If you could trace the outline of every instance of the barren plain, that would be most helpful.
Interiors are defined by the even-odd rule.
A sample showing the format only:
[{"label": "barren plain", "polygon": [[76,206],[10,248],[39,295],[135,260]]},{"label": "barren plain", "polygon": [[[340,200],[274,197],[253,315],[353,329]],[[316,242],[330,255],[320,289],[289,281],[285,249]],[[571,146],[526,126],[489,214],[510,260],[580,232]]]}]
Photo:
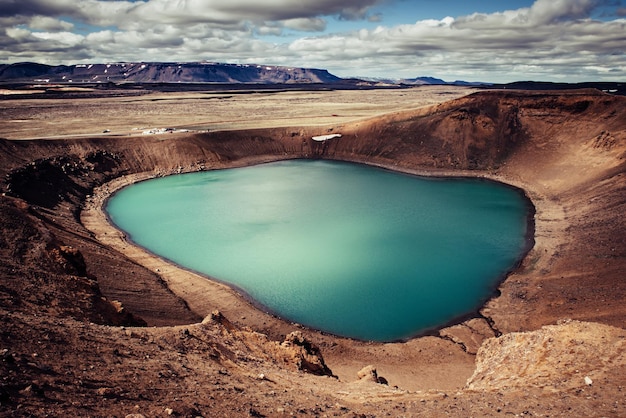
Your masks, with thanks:
[{"label": "barren plain", "polygon": [[[130,91],[122,90],[104,97],[98,90],[86,88],[65,88],[48,89],[48,96],[40,94],[31,94],[28,100],[21,99],[30,95],[26,89],[17,101],[10,90],[5,91],[0,107],[3,115],[0,130],[0,138],[18,139],[39,138],[57,138],[65,136],[88,136],[101,135],[106,129],[109,136],[142,134],[145,129],[164,128],[188,129],[204,131],[265,128],[285,126],[322,126],[346,122],[400,110],[409,110],[462,96],[476,90],[443,86],[426,86],[418,89],[340,90],[280,90],[168,92]],[[63,93],[73,95],[73,100],[67,100]]]},{"label": "barren plain", "polygon": [[[592,90],[551,92],[481,91],[449,87],[424,87],[407,89],[349,91],[203,92],[184,93],[63,91],[5,96],[0,102],[0,165],[2,196],[0,200],[0,298],[2,370],[0,413],[6,416],[277,416],[624,416],[626,375],[626,278],[626,176],[626,99]],[[337,338],[291,324],[260,311],[230,288],[172,265],[130,244],[108,222],[101,206],[106,198],[119,187],[146,178],[184,172],[232,167],[290,158],[323,158],[359,162],[415,174],[488,177],[524,189],[535,206],[533,248],[483,308],[462,322],[409,341],[383,344]],[[145,136],[144,129],[173,128],[173,133]],[[317,143],[312,136],[339,133],[342,137]]]}]

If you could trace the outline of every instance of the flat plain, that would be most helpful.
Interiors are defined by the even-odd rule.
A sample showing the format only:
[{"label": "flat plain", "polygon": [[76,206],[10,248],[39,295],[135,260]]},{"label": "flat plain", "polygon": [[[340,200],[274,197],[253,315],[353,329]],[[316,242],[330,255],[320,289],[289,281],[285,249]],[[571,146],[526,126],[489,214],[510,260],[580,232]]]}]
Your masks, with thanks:
[{"label": "flat plain", "polygon": [[[94,89],[50,89],[57,95],[44,95],[37,89],[33,95],[26,92],[18,98],[6,90],[0,97],[0,137],[12,139],[57,138],[73,136],[86,136],[101,135],[105,130],[108,135],[138,135],[147,130],[161,128],[202,131],[266,128],[284,126],[318,126],[341,123],[388,113],[418,108],[463,96],[476,90],[470,88],[447,86],[425,86],[417,88],[360,90],[272,90],[172,92],[121,90],[115,95],[110,94],[104,95]],[[63,97],[63,92],[72,98]]]}]

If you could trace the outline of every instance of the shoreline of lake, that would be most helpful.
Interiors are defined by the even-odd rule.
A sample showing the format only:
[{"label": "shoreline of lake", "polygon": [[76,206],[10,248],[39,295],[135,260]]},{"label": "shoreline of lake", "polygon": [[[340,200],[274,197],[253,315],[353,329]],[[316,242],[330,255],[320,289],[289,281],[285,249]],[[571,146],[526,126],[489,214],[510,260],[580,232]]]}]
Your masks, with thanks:
[{"label": "shoreline of lake", "polygon": [[[172,291],[186,302],[191,310],[201,317],[205,317],[218,310],[235,321],[275,337],[286,333],[295,326],[320,335],[363,343],[370,341],[336,335],[288,321],[252,297],[240,287],[181,265],[156,254],[129,239],[124,232],[114,225],[105,209],[108,200],[118,191],[132,184],[169,175],[174,175],[183,173],[143,172],[117,178],[96,189],[81,214],[81,221],[100,241],[121,251],[128,256],[161,276]],[[488,173],[435,171],[419,170],[400,170],[396,167],[357,161],[343,161],[382,169],[411,176],[440,179],[477,179],[500,184],[510,188],[521,194],[528,205],[525,246],[514,265],[496,281],[490,296],[486,298],[477,310],[458,316],[438,326],[433,327],[405,339],[381,342],[377,344],[403,343],[417,338],[436,335],[443,329],[465,322],[474,318],[484,318],[481,311],[491,299],[499,294],[498,288],[507,278],[518,269],[533,247],[535,242],[534,233],[536,208],[524,189],[506,182],[501,179],[492,178]],[[253,161],[216,168],[221,169],[239,168],[274,162],[294,159],[293,157]]]},{"label": "shoreline of lake", "polygon": [[[255,307],[286,322],[297,322],[314,331],[361,341],[406,341],[478,316],[480,308],[492,297],[503,278],[517,266],[528,250],[527,236],[532,236],[532,205],[524,194],[499,182],[477,178],[454,176],[438,177],[409,175],[366,165],[327,160],[321,167],[315,160],[297,159],[281,165],[255,165],[253,174],[248,170],[235,173],[218,170],[213,174],[187,173],[179,179],[157,180],[111,196],[105,209],[111,223],[126,234],[126,240],[156,256],[187,270],[229,286]],[[348,288],[339,285],[336,293],[325,295],[324,288],[342,277],[351,277],[355,268],[359,271],[359,280]],[[317,228],[308,232],[292,233],[311,222],[322,228],[330,222],[340,222],[320,236]],[[405,289],[401,295],[394,295],[395,285],[381,287],[381,276]],[[338,248],[325,250],[317,244],[305,251],[313,238]],[[257,242],[252,248],[234,237],[247,237],[251,234]],[[318,220],[316,206],[329,197],[334,204],[318,207],[325,214]],[[199,219],[207,230],[200,233],[195,226],[187,226],[192,219]],[[382,255],[373,265],[361,251]],[[275,250],[264,250],[258,239],[278,245]],[[310,302],[298,305],[291,301],[309,298],[302,291],[312,292]],[[269,237],[267,228],[249,230],[260,221],[272,229]],[[452,268],[447,259],[458,250],[456,267]],[[279,189],[281,206],[275,208],[272,197]],[[369,318],[372,306],[389,306]],[[511,211],[503,211],[491,204],[511,204]],[[214,189],[213,181],[221,178],[228,182]],[[380,240],[394,237],[394,242],[381,246]],[[226,227],[210,232],[215,226],[213,219]],[[163,230],[162,224],[175,226],[173,231]],[[294,243],[284,248],[279,243],[286,240]],[[232,249],[220,256],[224,245]],[[287,230],[281,226],[285,220],[291,225]],[[459,287],[468,289],[461,293],[452,290]],[[400,246],[388,253],[388,245]],[[250,276],[256,277],[251,281],[238,279]],[[293,262],[308,253],[301,263]],[[211,178],[211,186],[205,185],[206,178]],[[306,200],[311,192],[317,199]],[[441,297],[441,302],[425,307]],[[462,231],[465,239],[455,238]],[[355,291],[360,295],[356,300],[352,296]],[[481,248],[489,248],[487,257]],[[232,226],[227,220],[235,216]],[[337,232],[349,225],[345,233]],[[410,220],[410,225],[397,226]]]}]

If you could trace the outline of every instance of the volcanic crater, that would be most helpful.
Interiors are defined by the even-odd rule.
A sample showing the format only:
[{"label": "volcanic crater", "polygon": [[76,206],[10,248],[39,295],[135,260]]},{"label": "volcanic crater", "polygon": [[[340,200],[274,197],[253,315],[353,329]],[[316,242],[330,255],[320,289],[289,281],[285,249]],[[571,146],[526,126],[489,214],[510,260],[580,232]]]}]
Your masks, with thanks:
[{"label": "volcanic crater", "polygon": [[[625,416],[624,391],[626,384],[626,279],[626,159],[626,98],[589,90],[564,91],[485,91],[422,107],[336,123],[176,133],[171,135],[93,135],[47,140],[0,140],[1,197],[0,202],[0,299],[2,367],[0,413],[13,416],[41,416],[68,413],[83,416],[442,416],[498,416],[503,414]],[[335,337],[285,322],[259,310],[232,289],[171,264],[131,244],[108,221],[102,207],[107,197],[120,187],[145,179],[178,173],[234,167],[295,158],[342,160],[367,164],[418,175],[484,177],[524,189],[534,205],[534,246],[481,310],[464,321],[405,342],[371,343]],[[336,133],[342,135],[323,142],[311,138]]]}]

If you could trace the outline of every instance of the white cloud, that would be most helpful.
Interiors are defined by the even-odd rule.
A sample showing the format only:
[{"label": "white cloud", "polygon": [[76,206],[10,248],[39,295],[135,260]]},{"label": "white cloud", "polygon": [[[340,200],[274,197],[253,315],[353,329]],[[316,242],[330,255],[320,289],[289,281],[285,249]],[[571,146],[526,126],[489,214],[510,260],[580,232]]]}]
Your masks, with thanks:
[{"label": "white cloud", "polygon": [[359,75],[358,65],[383,76],[393,67],[403,68],[404,76],[458,74],[465,74],[479,80],[516,77],[559,79],[575,76],[580,79],[585,73],[592,77],[602,73],[597,68],[605,68],[603,75],[620,74],[617,70],[626,66],[626,56],[622,46],[626,44],[626,20],[596,21],[588,17],[598,2],[587,0],[570,0],[566,1],[538,0],[532,7],[489,14],[474,14],[466,17],[419,21],[413,24],[356,31],[352,33],[316,38],[304,38],[295,41],[289,46],[294,55],[313,58],[325,63],[341,75]]},{"label": "white cloud", "polygon": [[10,27],[5,30],[6,35],[13,40],[17,42],[26,41],[30,39],[31,37],[31,31],[28,30],[23,28],[15,27]]},{"label": "white cloud", "polygon": [[74,46],[78,45],[83,41],[84,37],[80,35],[69,32],[33,32],[32,36],[39,39],[49,41],[53,41],[57,43],[62,44],[69,46]]},{"label": "white cloud", "polygon": [[29,27],[36,30],[51,31],[67,31],[71,30],[74,26],[72,23],[64,21],[58,19],[45,16],[33,16],[28,25]]},{"label": "white cloud", "polygon": [[529,11],[529,15],[532,22],[536,24],[544,24],[553,23],[559,21],[588,17],[592,10],[602,3],[598,0],[537,0],[532,6]]},{"label": "white cloud", "polygon": [[260,35],[261,36],[280,36],[283,32],[283,27],[279,25],[270,23],[269,24],[261,25],[256,27],[255,30],[256,34]]}]

